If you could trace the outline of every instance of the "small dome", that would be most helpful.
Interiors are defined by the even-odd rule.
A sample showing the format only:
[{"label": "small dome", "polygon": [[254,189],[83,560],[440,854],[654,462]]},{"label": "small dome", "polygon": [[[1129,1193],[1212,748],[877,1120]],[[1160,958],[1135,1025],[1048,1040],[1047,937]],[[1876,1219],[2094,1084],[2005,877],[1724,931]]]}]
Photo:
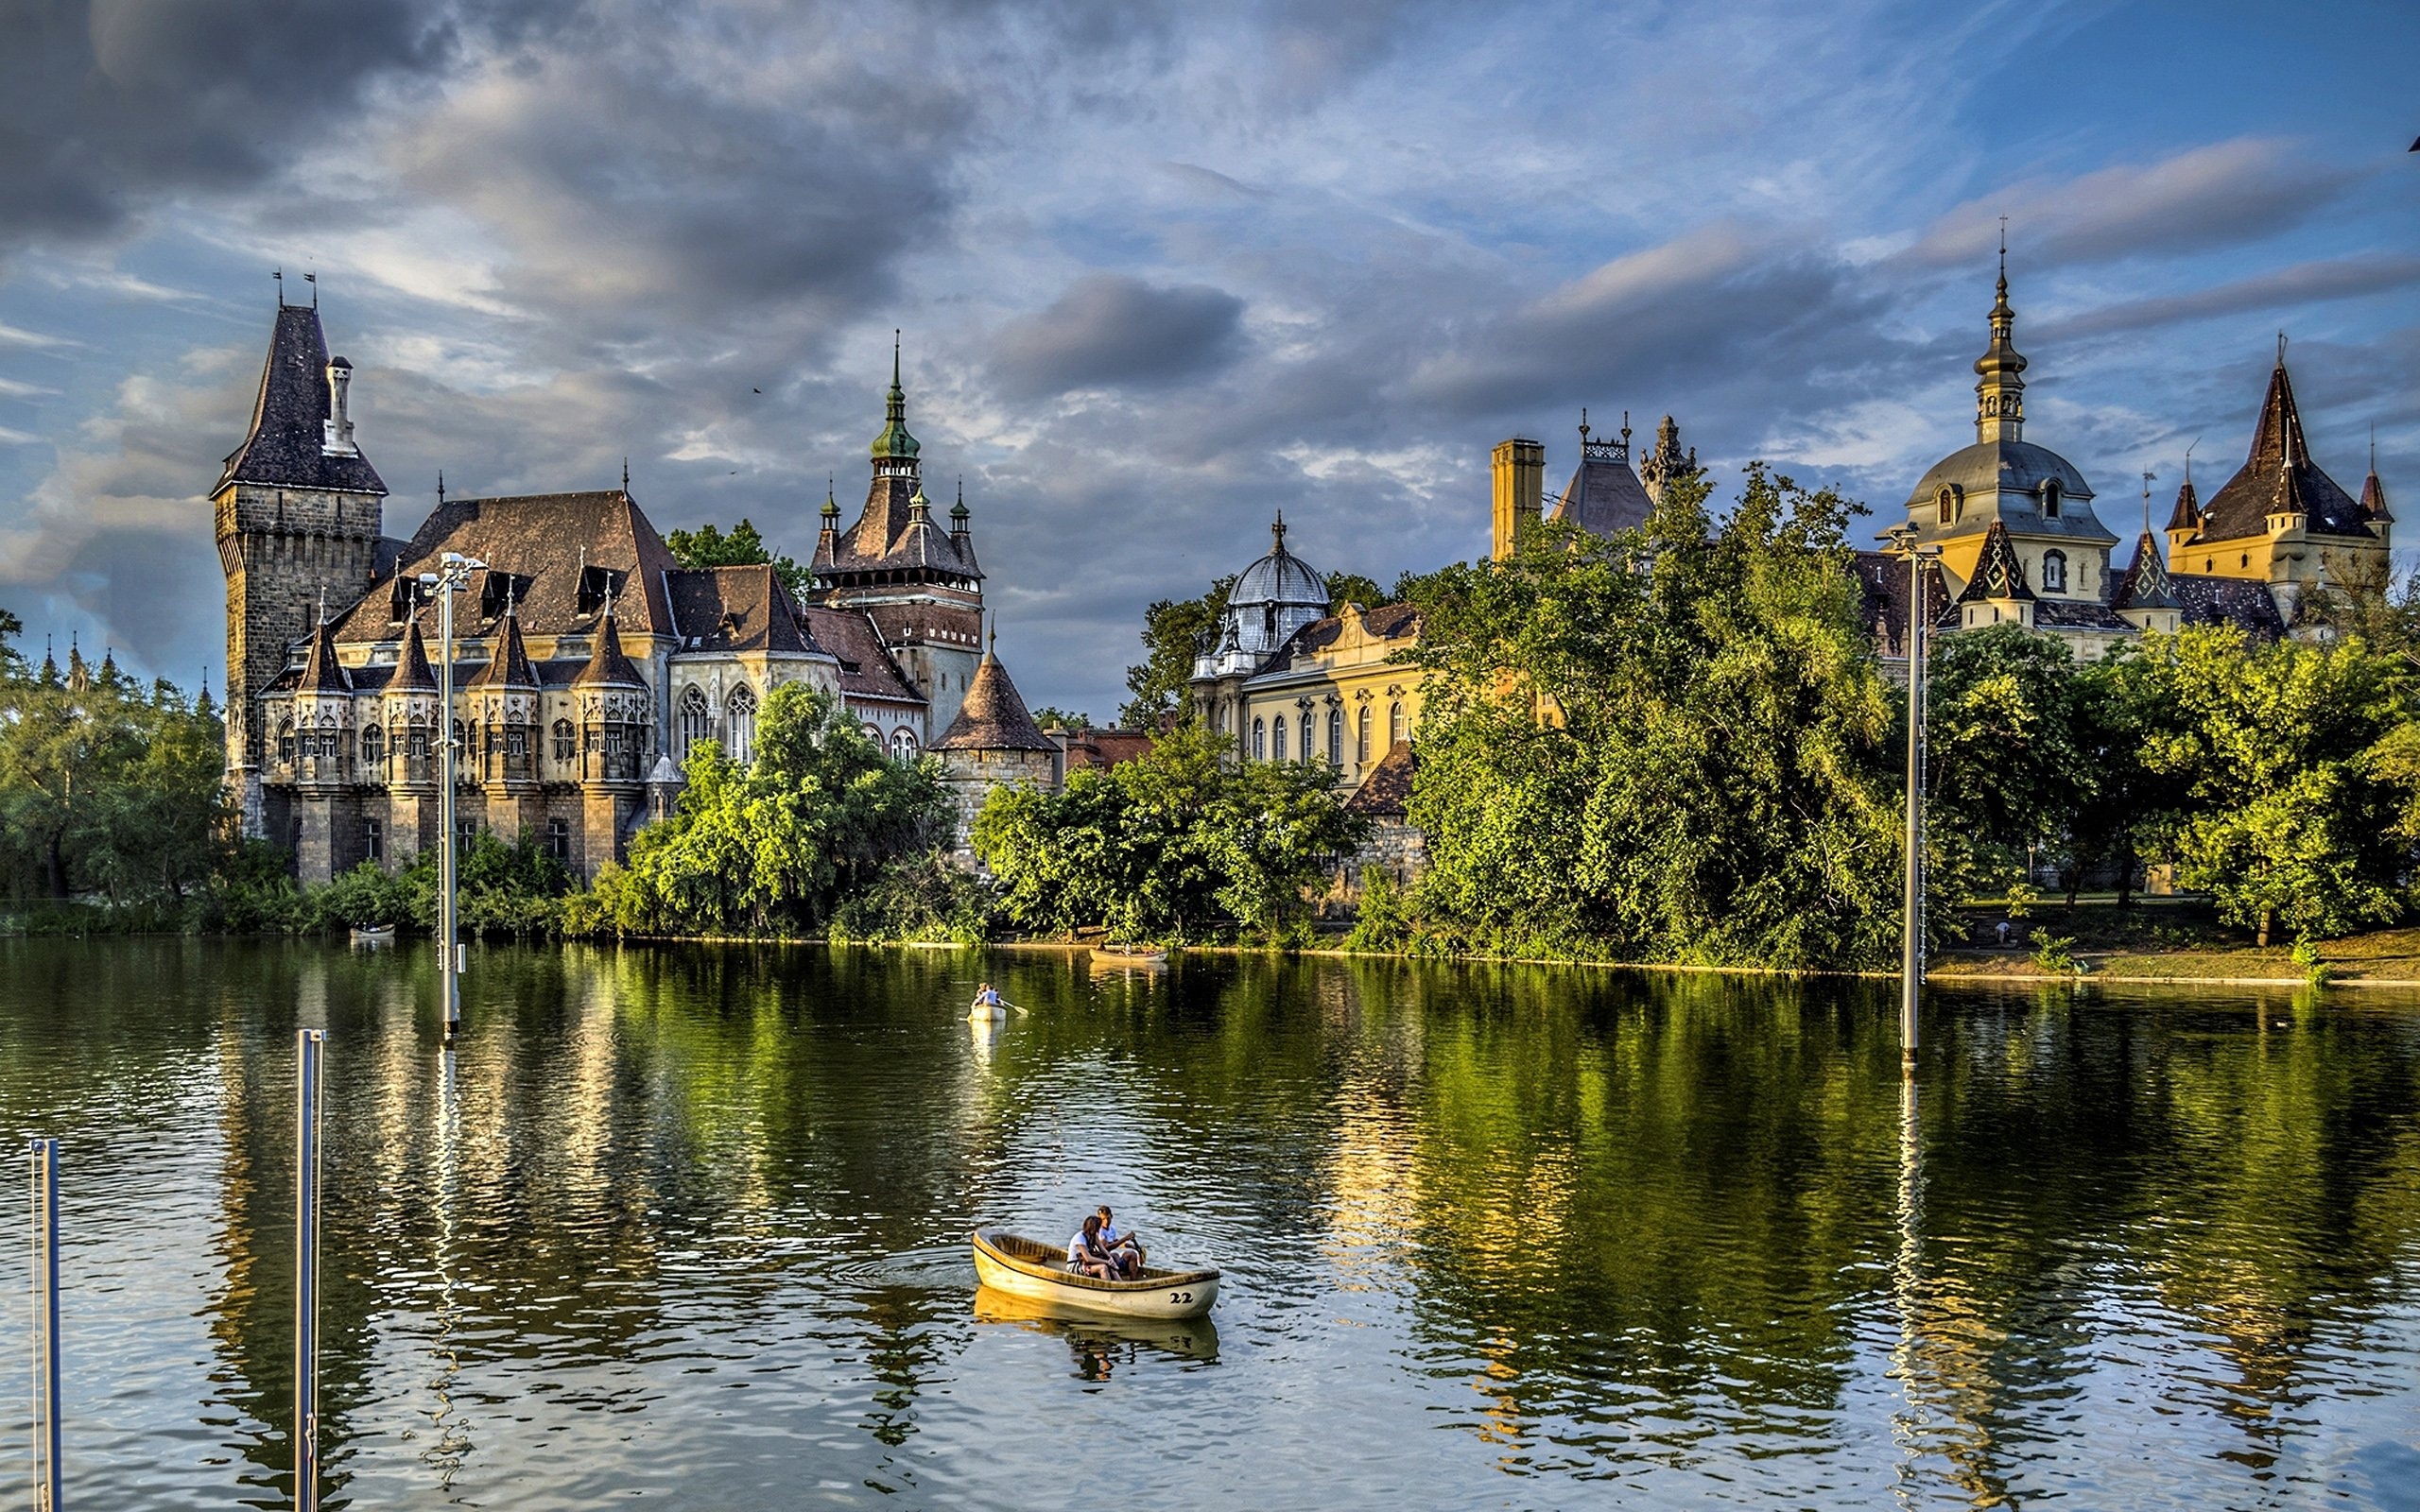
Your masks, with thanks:
[{"label": "small dome", "polygon": [[1273,549],[1245,568],[1227,597],[1230,607],[1274,605],[1284,607],[1315,608],[1324,614],[1330,597],[1324,578],[1317,570],[1287,549],[1285,542],[1286,530],[1281,514],[1273,524]]},{"label": "small dome", "polygon": [[2074,465],[2048,448],[2023,440],[1980,441],[1945,456],[1926,472],[1910,497],[1910,509],[1929,507],[1943,484],[1956,484],[1969,498],[1999,491],[2036,493],[2044,481],[2057,479],[2063,496],[2073,499],[2091,499],[2093,490]]}]

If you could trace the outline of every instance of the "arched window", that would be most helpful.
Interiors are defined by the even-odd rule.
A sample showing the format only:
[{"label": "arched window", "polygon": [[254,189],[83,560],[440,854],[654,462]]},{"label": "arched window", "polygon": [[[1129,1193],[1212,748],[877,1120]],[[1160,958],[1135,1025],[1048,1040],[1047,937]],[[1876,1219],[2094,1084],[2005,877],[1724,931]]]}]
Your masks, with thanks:
[{"label": "arched window", "polygon": [[1364,703],[1357,713],[1356,762],[1366,765],[1371,760],[1371,709]]},{"label": "arched window", "polygon": [[1957,495],[1950,486],[1945,485],[1937,491],[1937,523],[1945,525],[1954,522],[1956,518]]},{"label": "arched window", "polygon": [[406,753],[409,760],[425,760],[429,754],[429,735],[425,723],[419,718],[415,718],[408,729]]},{"label": "arched window", "polygon": [[297,739],[294,726],[291,721],[280,722],[277,733],[277,757],[282,762],[292,762],[297,756]]},{"label": "arched window", "polygon": [[2059,482],[2055,479],[2048,479],[2042,485],[2042,507],[2044,517],[2057,520],[2061,516],[2062,493]]},{"label": "arched window", "polygon": [[509,757],[516,759],[525,758],[527,752],[527,728],[518,723],[506,726],[506,752]]},{"label": "arched window", "polygon": [[1271,760],[1283,762],[1288,759],[1288,723],[1286,717],[1281,714],[1274,717],[1272,730]]},{"label": "arched window", "polygon": [[693,684],[683,690],[680,704],[679,724],[680,739],[679,753],[684,760],[690,748],[698,742],[713,738],[713,716],[711,708],[703,692]]},{"label": "arched window", "polygon": [[757,706],[756,696],[749,687],[742,683],[734,689],[725,702],[728,719],[726,747],[729,756],[736,763],[747,764],[752,761],[753,723]]},{"label": "arched window", "polygon": [[452,741],[458,759],[475,754],[474,749],[466,736],[466,730],[462,721],[457,720],[452,723]]},{"label": "arched window", "polygon": [[891,755],[897,760],[907,762],[914,760],[918,750],[916,738],[910,730],[903,726],[892,732],[890,743]]},{"label": "arched window", "polygon": [[1344,723],[1341,708],[1333,708],[1328,712],[1327,730],[1327,760],[1332,766],[1342,765],[1343,733]]},{"label": "arched window", "polygon": [[1398,701],[1390,704],[1389,730],[1391,746],[1403,744],[1407,737],[1407,725],[1403,705]]},{"label": "arched window", "polygon": [[567,719],[560,718],[553,723],[552,731],[553,756],[558,763],[568,763],[574,760],[576,755],[576,733],[573,724]]},{"label": "arched window", "polygon": [[360,739],[360,750],[361,760],[365,767],[374,769],[383,763],[385,742],[382,729],[374,724],[363,730]]},{"label": "arched window", "polygon": [[1253,720],[1252,734],[1252,755],[1254,760],[1265,760],[1267,756],[1267,728],[1264,719],[1256,717]]},{"label": "arched window", "polygon": [[2062,551],[2052,550],[2045,554],[2043,561],[2043,585],[2046,592],[2054,593],[2063,593],[2066,591],[2066,558]]}]

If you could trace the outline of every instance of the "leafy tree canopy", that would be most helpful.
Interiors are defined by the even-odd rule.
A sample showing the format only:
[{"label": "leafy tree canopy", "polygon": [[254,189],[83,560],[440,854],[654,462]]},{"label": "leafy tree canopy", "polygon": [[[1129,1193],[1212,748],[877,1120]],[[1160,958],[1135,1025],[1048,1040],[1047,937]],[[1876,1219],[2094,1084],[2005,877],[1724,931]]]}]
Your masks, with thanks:
[{"label": "leafy tree canopy", "polygon": [[693,530],[675,529],[666,536],[666,544],[682,567],[696,570],[725,566],[772,564],[794,600],[804,604],[811,585],[811,574],[792,558],[772,553],[751,520],[744,517],[728,534],[711,522]]}]

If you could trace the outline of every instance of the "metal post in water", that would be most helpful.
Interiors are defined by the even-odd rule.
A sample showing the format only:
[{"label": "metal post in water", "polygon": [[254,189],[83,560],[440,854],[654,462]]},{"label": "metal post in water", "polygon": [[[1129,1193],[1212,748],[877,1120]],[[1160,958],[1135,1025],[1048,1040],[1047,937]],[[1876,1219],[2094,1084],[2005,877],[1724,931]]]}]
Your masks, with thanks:
[{"label": "metal post in water", "polygon": [[320,1091],[323,1030],[298,1030],[297,1118],[295,1381],[295,1512],[318,1512],[320,1475],[317,1373],[319,1351],[318,1320]]},{"label": "metal post in water", "polygon": [[30,1208],[32,1248],[29,1280],[33,1347],[33,1503],[36,1512],[57,1512],[61,1494],[60,1396],[58,1209],[58,1141],[37,1137],[29,1141]]},{"label": "metal post in water", "polygon": [[1909,606],[1909,737],[1906,794],[1905,885],[1903,905],[1903,952],[1900,1017],[1903,1076],[1914,1075],[1918,1047],[1918,1007],[1926,963],[1924,933],[1924,857],[1926,629],[1927,614],[1925,574],[1927,566],[1941,556],[1938,548],[1918,546],[1916,527],[1908,524],[1892,532],[1890,538],[1910,563],[1910,596]]},{"label": "metal post in water", "polygon": [[459,979],[465,957],[458,943],[456,781],[457,750],[454,696],[454,595],[467,584],[470,572],[484,569],[486,563],[451,551],[441,558],[441,572],[420,574],[419,583],[439,594],[441,629],[440,686],[441,696],[441,879],[438,935],[443,1037],[451,1041],[460,1025]]}]

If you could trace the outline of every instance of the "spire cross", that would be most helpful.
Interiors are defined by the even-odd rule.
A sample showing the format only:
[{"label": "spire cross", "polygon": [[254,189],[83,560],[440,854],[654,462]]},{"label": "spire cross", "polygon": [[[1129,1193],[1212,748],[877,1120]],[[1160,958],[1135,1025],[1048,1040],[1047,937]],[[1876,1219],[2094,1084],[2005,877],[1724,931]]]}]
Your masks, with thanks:
[{"label": "spire cross", "polygon": [[1587,443],[1591,429],[1588,419],[1588,410],[1585,405],[1582,408],[1579,427],[1579,432],[1583,448]]},{"label": "spire cross", "polygon": [[630,485],[630,472],[627,455],[622,458],[621,491],[627,496]]},{"label": "spire cross", "polygon": [[323,583],[319,590],[319,622],[323,627],[327,622],[327,600],[326,588]]},{"label": "spire cross", "polygon": [[2143,486],[2142,492],[2144,514],[2144,529],[2147,536],[2152,532],[2152,524],[2151,485],[2155,477],[2154,472],[2146,468],[2141,474]]}]

